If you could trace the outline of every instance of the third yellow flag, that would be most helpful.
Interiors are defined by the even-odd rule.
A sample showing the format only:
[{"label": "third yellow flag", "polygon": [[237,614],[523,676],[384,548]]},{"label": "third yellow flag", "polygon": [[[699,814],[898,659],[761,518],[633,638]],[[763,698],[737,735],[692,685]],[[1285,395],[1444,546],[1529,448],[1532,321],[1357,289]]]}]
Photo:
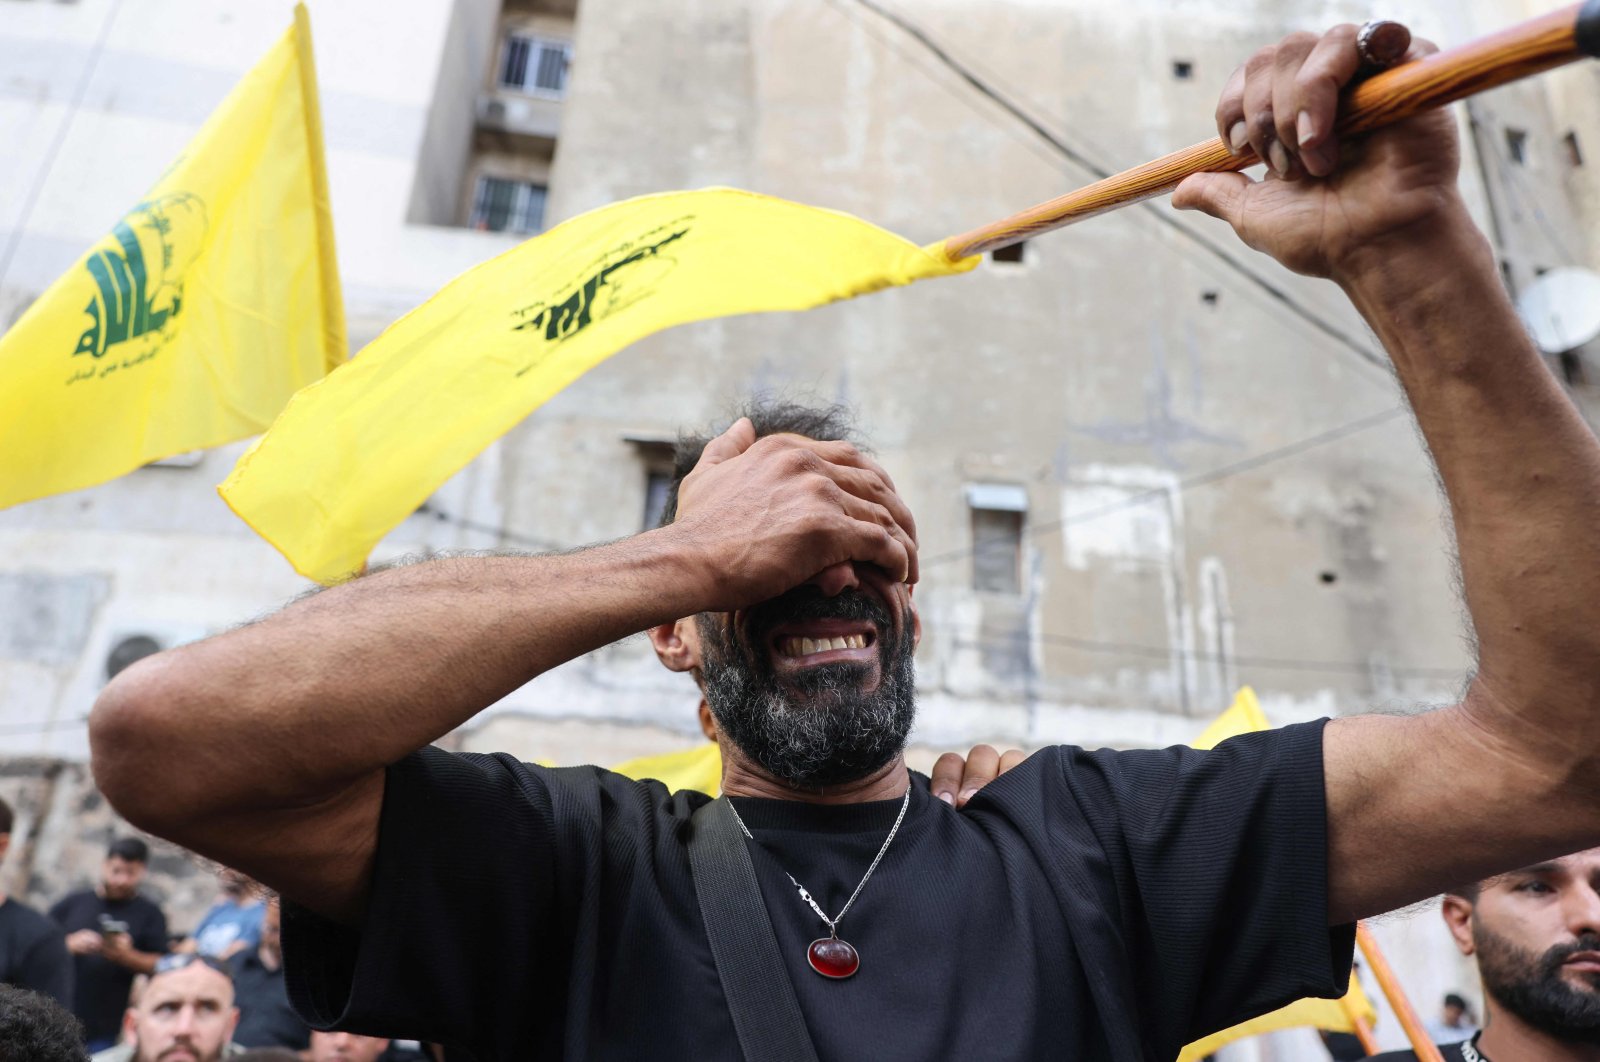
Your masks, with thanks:
[{"label": "third yellow flag", "polygon": [[103,482],[161,458],[246,437],[264,430],[296,390],[324,375],[345,357],[343,314],[334,255],[307,18],[302,6],[290,30],[233,90],[147,195],[36,301],[0,340],[0,507]]},{"label": "third yellow flag", "polygon": [[[1338,1032],[1354,1032],[1357,1017],[1370,1026],[1376,1019],[1375,1009],[1352,971],[1347,995],[1337,1000],[1310,998],[1297,1001],[1277,1010],[1207,1036],[1183,1049],[1177,1062],[1197,1062],[1210,1056],[1222,1046],[1237,1040],[1293,1028],[1309,1027]],[[1209,749],[1233,736],[1271,729],[1253,690],[1249,686],[1239,689],[1233,704],[1207,727],[1191,744],[1194,748]]]},{"label": "third yellow flag", "polygon": [[326,583],[358,571],[374,545],[460,467],[580,375],[629,343],[672,325],[732,314],[802,309],[976,266],[977,258],[952,263],[939,248],[925,249],[849,215],[732,189],[711,189],[639,197],[583,214],[465,273],[379,336],[346,366],[299,394],[219,489],[229,505],[303,574]]}]

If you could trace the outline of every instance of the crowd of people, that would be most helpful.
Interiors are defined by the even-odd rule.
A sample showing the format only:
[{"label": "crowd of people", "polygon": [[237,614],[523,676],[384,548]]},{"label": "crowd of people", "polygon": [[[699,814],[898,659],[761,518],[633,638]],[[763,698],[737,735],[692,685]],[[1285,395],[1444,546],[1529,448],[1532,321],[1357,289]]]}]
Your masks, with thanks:
[{"label": "crowd of people", "polygon": [[[1355,714],[1232,737],[1213,750],[1041,748],[960,808],[904,763],[917,705],[912,661],[921,633],[917,523],[888,473],[855,444],[838,411],[768,404],[708,437],[680,440],[661,528],[561,555],[434,558],[367,573],[265,618],[135,663],[102,690],[88,722],[94,775],[107,802],[135,826],[264,881],[283,896],[282,922],[233,881],[188,950],[174,950],[159,912],[137,896],[148,853],[128,841],[112,845],[99,885],[52,908],[74,981],[71,1007],[102,1062],[209,1062],[265,1050],[372,1062],[398,1045],[339,1033],[256,1047],[298,1020],[261,1002],[288,992],[312,1024],[445,1042],[482,1062],[600,1058],[1045,1059],[1166,1062],[1190,1042],[1304,997],[1345,991],[1358,921],[1441,893],[1450,932],[1483,972],[1487,1028],[1451,1048],[1450,1062],[1597,1062],[1600,1051],[1600,623],[1600,445],[1530,342],[1457,184],[1460,149],[1454,120],[1435,111],[1342,143],[1337,98],[1369,66],[1364,31],[1350,24],[1261,48],[1227,82],[1215,113],[1222,140],[1271,163],[1267,179],[1208,172],[1182,182],[1173,204],[1214,216],[1290,270],[1334,281],[1387,350],[1446,492],[1476,663],[1458,703],[1416,715]],[[720,799],[590,767],[546,768],[502,755],[449,753],[433,743],[544,672],[644,631],[664,666],[699,682],[724,759]],[[15,1008],[17,1035],[63,1044],[62,1010],[36,993]],[[9,916],[43,970],[62,957],[20,911]]]},{"label": "crowd of people", "polygon": [[[224,868],[219,873],[219,897],[190,935],[173,935],[161,907],[140,891],[150,863],[147,843],[127,836],[110,843],[95,885],[66,894],[44,914],[0,892],[0,1062],[219,1062],[443,1062],[442,1049],[349,1033],[311,1031],[290,1005],[284,978],[279,903],[242,873]],[[9,847],[14,812],[0,799],[0,862]]]},{"label": "crowd of people", "polygon": [[[155,1062],[182,1058],[194,1062],[443,1062],[443,1049],[339,1032],[311,1031],[290,1005],[284,982],[279,903],[242,874],[224,868],[219,874],[219,897],[190,936],[171,937],[161,908],[139,892],[150,858],[144,841],[123,837],[109,846],[96,886],[68,894],[43,914],[0,894],[0,1062]],[[1600,849],[1549,861],[1454,890],[1444,898],[1441,914],[1457,946],[1478,961],[1488,1019],[1482,1031],[1465,997],[1449,992],[1427,1030],[1449,1062],[1479,1062],[1500,1057],[1579,1061],[1600,1056]],[[0,860],[10,843],[11,809],[0,800]],[[1333,1059],[1367,1057],[1357,1044],[1328,1043]],[[1403,1051],[1377,1056],[1385,1062],[1412,1062],[1415,1053]]]}]

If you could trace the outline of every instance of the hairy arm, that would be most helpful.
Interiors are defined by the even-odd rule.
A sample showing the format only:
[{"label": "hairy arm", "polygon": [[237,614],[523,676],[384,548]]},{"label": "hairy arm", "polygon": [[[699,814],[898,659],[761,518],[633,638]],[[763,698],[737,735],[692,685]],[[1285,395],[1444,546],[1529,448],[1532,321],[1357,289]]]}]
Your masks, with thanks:
[{"label": "hairy arm", "polygon": [[1478,646],[1478,669],[1461,704],[1413,718],[1360,717],[1334,722],[1326,738],[1335,916],[1367,915],[1493,873],[1600,843],[1600,534],[1600,446],[1526,337],[1498,275],[1491,249],[1457,205],[1429,238],[1412,244],[1411,253],[1368,262],[1340,283],[1389,349],[1445,486],[1455,532],[1465,596]]},{"label": "hairy arm", "polygon": [[704,459],[682,484],[679,519],[670,527],[567,555],[444,559],[376,573],[303,600],[264,621],[147,659],[122,673],[102,694],[91,715],[90,736],[96,782],[117,809],[136,824],[250,875],[314,910],[352,925],[360,921],[373,863],[386,766],[446,733],[545,670],[627,635],[708,609],[738,607],[773,596],[838,563],[876,563],[898,578],[915,578],[915,542],[910,518],[885,475],[847,445],[774,437],[757,441],[747,420],[707,446]]},{"label": "hairy arm", "polygon": [[153,657],[129,669],[104,691],[90,721],[96,779],[113,803],[133,822],[226,865],[237,867],[312,908],[349,921],[356,914],[374,850],[385,766],[442,735],[545,670],[669,615],[687,582],[677,553],[645,537],[565,556],[447,559],[381,572],[307,598],[256,624]]},{"label": "hairy arm", "polygon": [[[1218,132],[1247,140],[1274,172],[1259,182],[1237,173],[1191,177],[1178,191],[1174,203],[1225,219],[1246,242],[1297,271],[1336,280],[1383,342],[1414,411],[1447,494],[1466,598],[1478,647],[1477,670],[1460,704],[1410,719],[1372,716],[1337,720],[1326,729],[1325,758],[1330,856],[1329,915],[1334,923],[1377,913],[1486,875],[1600,843],[1600,534],[1600,446],[1531,345],[1500,281],[1492,249],[1471,222],[1456,186],[1459,152],[1452,118],[1437,110],[1344,145],[1333,134],[1338,94],[1360,71],[1355,28],[1347,24],[1320,36],[1299,33],[1257,53],[1234,74],[1217,107]],[[1413,59],[1434,49],[1419,41]]]}]

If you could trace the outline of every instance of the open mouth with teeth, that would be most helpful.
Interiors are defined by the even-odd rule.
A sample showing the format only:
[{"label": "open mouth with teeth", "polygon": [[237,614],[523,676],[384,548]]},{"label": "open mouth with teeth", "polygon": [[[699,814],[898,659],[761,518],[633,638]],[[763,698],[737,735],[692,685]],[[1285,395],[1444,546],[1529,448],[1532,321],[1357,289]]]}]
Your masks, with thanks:
[{"label": "open mouth with teeth", "polygon": [[803,657],[833,650],[850,649],[866,649],[870,643],[869,635],[853,634],[841,637],[819,638],[799,637],[795,636],[783,638],[778,644],[779,653],[787,657]]},{"label": "open mouth with teeth", "polygon": [[782,672],[829,664],[852,663],[869,665],[877,662],[877,630],[867,621],[811,620],[782,625],[770,633],[767,640],[775,670]]}]

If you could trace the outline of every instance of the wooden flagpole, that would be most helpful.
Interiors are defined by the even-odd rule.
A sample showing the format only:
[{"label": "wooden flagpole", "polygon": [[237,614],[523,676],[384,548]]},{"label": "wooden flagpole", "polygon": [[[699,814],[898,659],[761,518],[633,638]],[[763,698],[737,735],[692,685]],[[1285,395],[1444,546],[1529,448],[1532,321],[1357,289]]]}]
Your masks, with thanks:
[{"label": "wooden flagpole", "polygon": [[[1419,1062],[1444,1062],[1443,1057],[1427,1032],[1400,986],[1393,972],[1374,939],[1364,924],[1357,923],[1357,943],[1375,979],[1406,1034]],[[1375,1046],[1367,1048],[1369,1054],[1375,1052]]]},{"label": "wooden flagpole", "polygon": [[1339,999],[1340,1006],[1362,1046],[1363,1050],[1370,1056],[1379,1053],[1380,1049],[1374,1032],[1371,1026],[1350,1000],[1351,993],[1347,993]]},{"label": "wooden flagpole", "polygon": [[[1381,72],[1349,90],[1336,127],[1342,136],[1366,132],[1490,89],[1591,56],[1600,56],[1600,0],[1588,0],[1527,21],[1469,43]],[[1009,246],[1035,235],[1172,191],[1183,179],[1195,173],[1237,171],[1260,161],[1251,149],[1234,156],[1220,138],[1213,138],[944,241],[944,252],[952,261]]]}]

